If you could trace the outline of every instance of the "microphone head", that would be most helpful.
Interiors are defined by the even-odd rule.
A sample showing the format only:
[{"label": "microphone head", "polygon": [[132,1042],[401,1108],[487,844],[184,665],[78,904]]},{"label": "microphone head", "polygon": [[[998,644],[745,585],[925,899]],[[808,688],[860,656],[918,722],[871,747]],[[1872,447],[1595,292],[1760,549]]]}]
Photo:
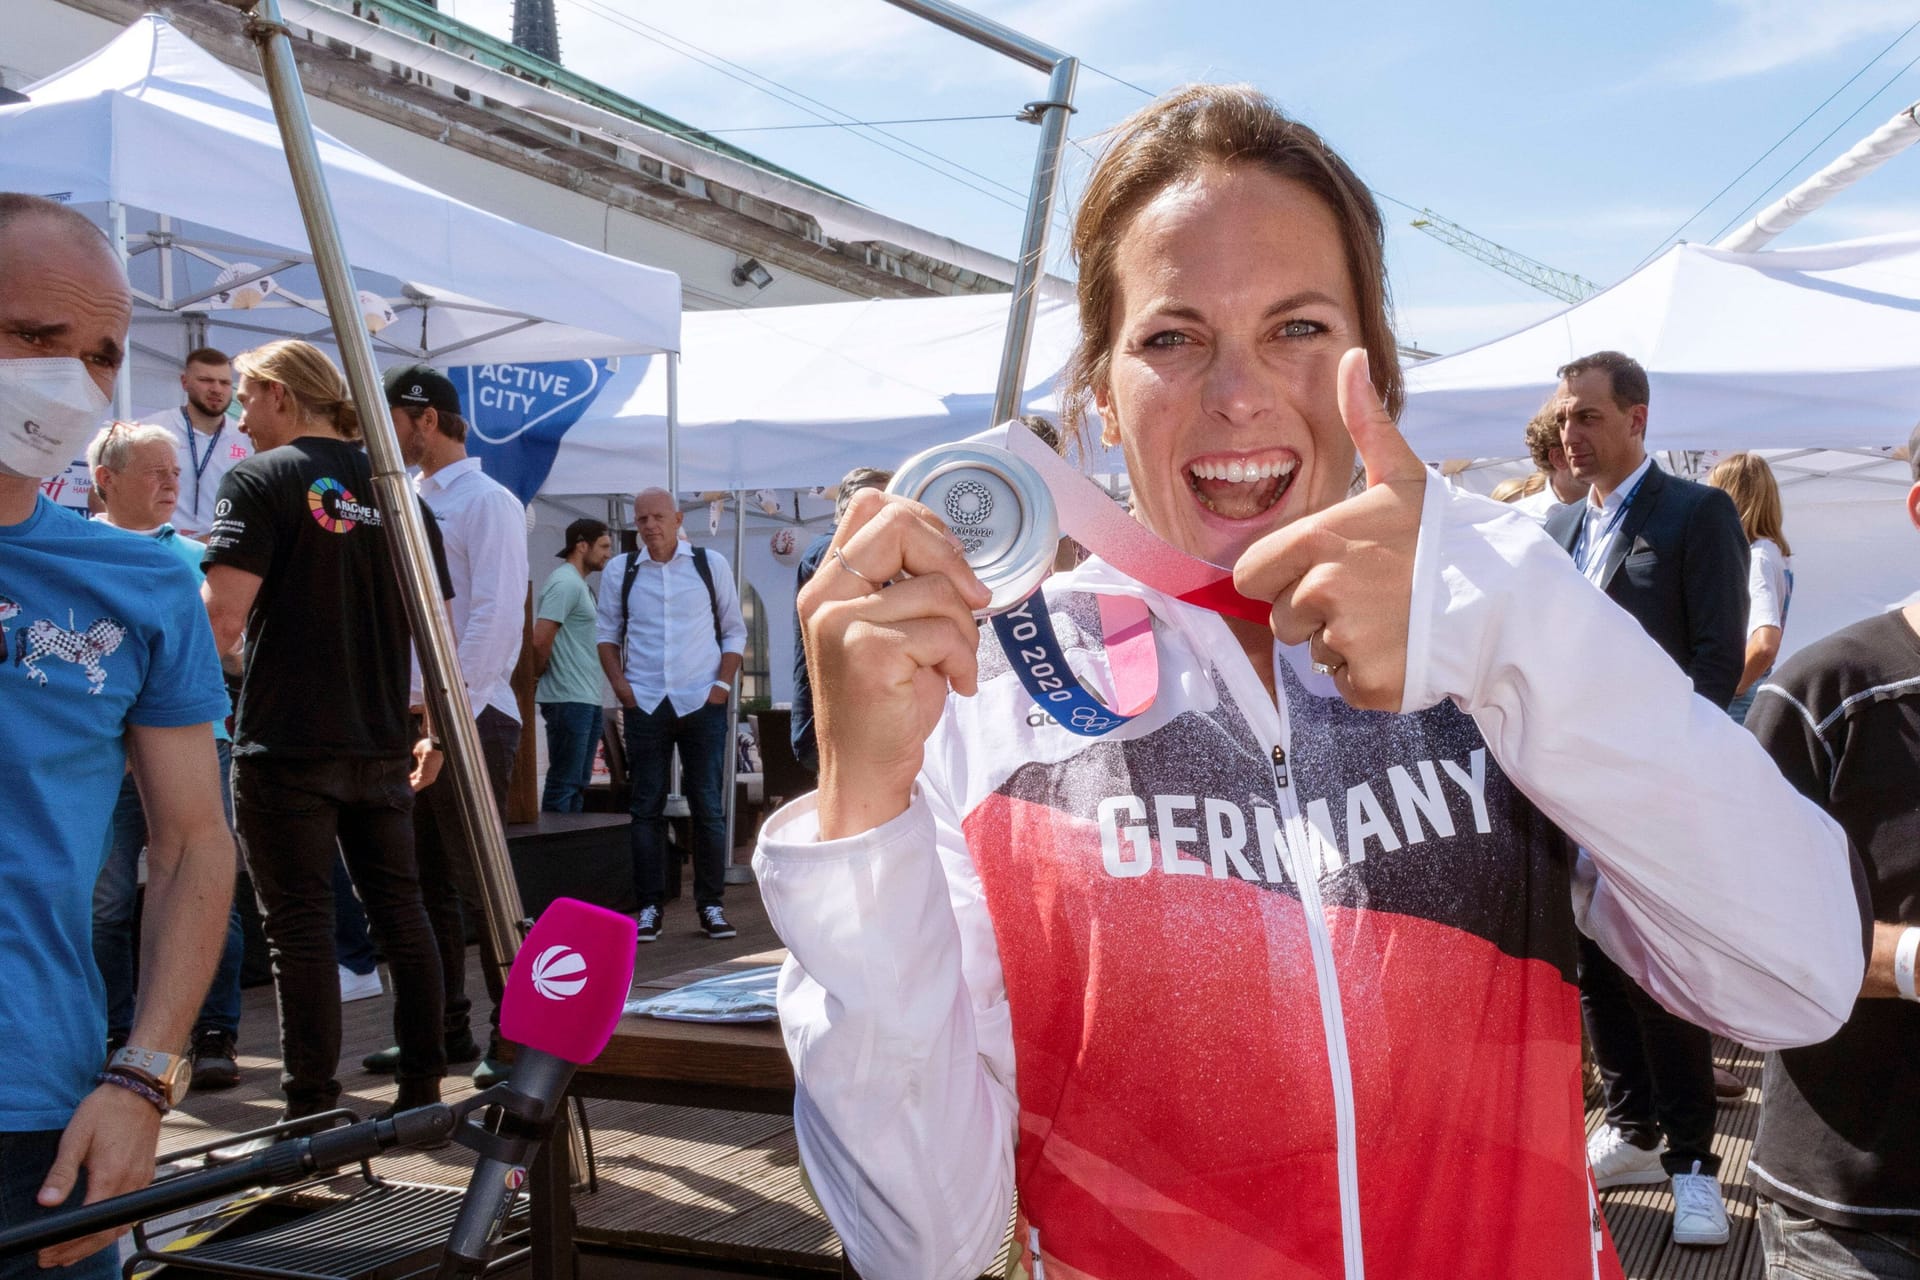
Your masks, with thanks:
[{"label": "microphone head", "polygon": [[636,924],[627,916],[574,899],[556,898],[541,916],[516,954],[501,1002],[500,1032],[505,1039],[576,1064],[589,1063],[604,1050],[622,1013],[632,984],[636,946]]}]

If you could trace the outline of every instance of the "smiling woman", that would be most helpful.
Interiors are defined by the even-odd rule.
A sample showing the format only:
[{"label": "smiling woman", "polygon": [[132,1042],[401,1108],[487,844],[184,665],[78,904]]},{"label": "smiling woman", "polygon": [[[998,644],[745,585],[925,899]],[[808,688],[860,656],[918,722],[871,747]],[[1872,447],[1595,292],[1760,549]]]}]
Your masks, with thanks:
[{"label": "smiling woman", "polygon": [[1194,86],[1155,103],[1115,131],[1078,215],[1082,340],[1072,384],[1126,454],[1139,521],[1178,554],[1230,566],[1240,595],[1271,604],[1269,625],[1209,612],[1091,558],[1043,589],[1068,664],[1113,705],[1114,668],[1137,663],[1147,629],[1159,686],[1150,708],[1102,737],[1079,737],[1029,701],[1007,655],[972,619],[989,597],[933,511],[899,497],[857,494],[800,602],[816,705],[821,787],[767,822],[755,864],[771,919],[791,950],[779,1006],[798,1085],[796,1131],[814,1187],[862,1274],[972,1278],[994,1253],[1018,1188],[1019,1276],[1618,1277],[1612,1247],[1595,1228],[1582,1131],[1572,835],[1593,855],[1583,925],[1677,1011],[1757,1045],[1823,1039],[1850,1010],[1862,966],[1846,842],[1533,525],[1426,472],[1396,430],[1400,380],[1387,315],[1378,215],[1362,185],[1320,139],[1248,87]]}]

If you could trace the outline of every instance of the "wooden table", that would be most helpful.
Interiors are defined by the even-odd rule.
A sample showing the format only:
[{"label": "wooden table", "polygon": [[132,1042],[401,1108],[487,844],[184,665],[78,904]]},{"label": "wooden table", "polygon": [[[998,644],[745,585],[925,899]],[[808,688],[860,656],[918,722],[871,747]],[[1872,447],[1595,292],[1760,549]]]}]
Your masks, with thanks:
[{"label": "wooden table", "polygon": [[[690,1023],[629,1015],[623,1018],[603,1054],[575,1073],[568,1091],[578,1097],[606,1098],[733,1111],[791,1114],[794,1094],[793,1075],[777,1023]],[[529,1171],[533,1280],[573,1280],[576,1272],[571,1191],[563,1163],[553,1158],[554,1143],[544,1144]],[[697,981],[783,961],[785,950],[773,950],[635,985],[633,999],[660,994]]]}]

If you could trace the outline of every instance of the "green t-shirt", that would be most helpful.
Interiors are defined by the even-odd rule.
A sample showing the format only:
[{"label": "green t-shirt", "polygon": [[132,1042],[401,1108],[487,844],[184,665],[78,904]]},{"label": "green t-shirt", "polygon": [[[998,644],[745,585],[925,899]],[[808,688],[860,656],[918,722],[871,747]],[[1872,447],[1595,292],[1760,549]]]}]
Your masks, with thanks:
[{"label": "green t-shirt", "polygon": [[557,622],[560,626],[552,647],[549,665],[537,685],[536,702],[602,704],[602,674],[595,641],[596,602],[582,575],[569,563],[558,566],[542,586],[537,603],[536,619]]}]

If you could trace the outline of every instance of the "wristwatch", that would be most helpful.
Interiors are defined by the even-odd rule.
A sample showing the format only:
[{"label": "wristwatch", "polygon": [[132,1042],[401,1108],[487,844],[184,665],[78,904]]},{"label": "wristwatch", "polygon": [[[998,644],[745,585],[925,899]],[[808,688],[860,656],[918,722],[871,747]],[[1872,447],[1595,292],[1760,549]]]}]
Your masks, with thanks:
[{"label": "wristwatch", "polygon": [[108,1060],[106,1071],[127,1074],[148,1084],[160,1094],[169,1108],[177,1104],[184,1095],[191,1072],[191,1060],[182,1054],[168,1054],[153,1050],[129,1046],[115,1051]]}]

